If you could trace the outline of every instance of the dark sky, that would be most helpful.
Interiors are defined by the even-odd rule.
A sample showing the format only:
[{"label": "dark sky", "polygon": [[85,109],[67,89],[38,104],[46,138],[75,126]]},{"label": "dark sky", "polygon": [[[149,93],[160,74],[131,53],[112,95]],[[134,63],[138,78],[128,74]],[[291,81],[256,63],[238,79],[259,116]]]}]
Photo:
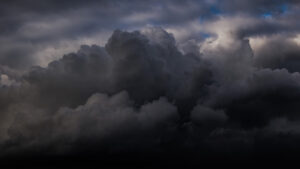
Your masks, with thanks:
[{"label": "dark sky", "polygon": [[100,0],[96,1],[66,0],[1,0],[0,6],[0,158],[9,166],[15,161],[28,164],[38,164],[45,167],[49,161],[54,160],[59,166],[62,158],[65,166],[80,158],[82,166],[101,164],[106,166],[120,162],[137,163],[143,166],[160,163],[171,164],[202,164],[215,160],[225,162],[237,160],[255,162],[267,159],[294,159],[300,151],[300,19],[300,1],[296,0],[149,0]]}]

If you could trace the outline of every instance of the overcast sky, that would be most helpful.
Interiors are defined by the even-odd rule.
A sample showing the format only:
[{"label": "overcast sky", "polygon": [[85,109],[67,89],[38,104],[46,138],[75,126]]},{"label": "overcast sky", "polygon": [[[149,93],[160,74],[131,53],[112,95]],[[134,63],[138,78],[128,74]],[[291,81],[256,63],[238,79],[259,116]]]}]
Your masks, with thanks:
[{"label": "overcast sky", "polygon": [[300,1],[296,0],[123,0],[93,0],[89,1],[47,0],[40,1],[28,0],[1,0],[0,6],[0,158],[21,159],[29,155],[31,160],[61,157],[86,157],[101,158],[104,162],[138,158],[141,163],[158,159],[150,159],[154,155],[162,162],[175,158],[189,160],[194,163],[210,157],[247,158],[273,156],[284,153],[291,158],[300,151],[300,24]]}]

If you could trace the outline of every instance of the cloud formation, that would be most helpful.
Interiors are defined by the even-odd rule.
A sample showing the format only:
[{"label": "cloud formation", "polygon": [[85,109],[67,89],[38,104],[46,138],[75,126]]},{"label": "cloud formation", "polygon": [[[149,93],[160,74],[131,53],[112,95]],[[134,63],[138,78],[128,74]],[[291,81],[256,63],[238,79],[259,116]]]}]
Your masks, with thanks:
[{"label": "cloud formation", "polygon": [[162,1],[151,0],[142,2],[138,1],[121,1],[91,1],[84,3],[80,1],[64,1],[46,0],[43,4],[30,1],[3,1],[0,29],[0,45],[0,128],[0,157],[37,156],[75,156],[127,158],[150,157],[154,154],[159,158],[182,159],[185,154],[190,161],[197,162],[197,157],[218,157],[246,155],[263,156],[271,152],[279,153],[299,152],[299,123],[300,81],[299,66],[300,28],[297,20],[300,7],[298,2],[293,0],[257,1],[214,0]]}]

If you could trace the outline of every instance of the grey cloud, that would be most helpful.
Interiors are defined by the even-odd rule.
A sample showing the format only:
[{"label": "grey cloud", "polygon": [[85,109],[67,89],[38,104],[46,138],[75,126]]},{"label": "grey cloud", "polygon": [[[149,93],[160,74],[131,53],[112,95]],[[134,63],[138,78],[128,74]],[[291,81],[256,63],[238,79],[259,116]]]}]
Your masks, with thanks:
[{"label": "grey cloud", "polygon": [[[210,72],[209,68],[194,55],[182,55],[177,49],[175,45],[174,38],[161,29],[151,29],[152,33],[157,33],[157,42],[148,40],[147,37],[138,32],[129,33],[127,32],[115,31],[104,48],[97,46],[82,46],[78,52],[66,55],[60,60],[51,62],[47,68],[35,67],[24,77],[28,82],[37,87],[36,90],[40,93],[47,94],[48,96],[46,103],[64,104],[72,106],[79,104],[86,100],[90,95],[96,92],[103,92],[113,94],[126,89],[135,101],[142,103],[158,97],[162,95],[173,98],[193,97],[195,91],[202,86],[209,83]],[[58,98],[61,102],[57,102],[57,94],[62,93]],[[193,84],[199,80],[199,87]],[[50,107],[56,107],[59,105],[53,105]],[[53,91],[63,91],[58,93]],[[71,101],[67,98],[73,98]]]},{"label": "grey cloud", "polygon": [[254,72],[252,75],[248,76],[244,83],[234,83],[226,87],[224,86],[217,90],[219,94],[215,95],[213,99],[216,99],[217,107],[225,108],[230,120],[235,123],[236,122],[243,127],[248,128],[265,126],[271,119],[278,117],[298,118],[296,114],[297,110],[296,106],[299,101],[298,93],[299,91],[299,85],[298,81],[299,77],[298,73],[291,74],[286,70],[278,70],[263,69]]},{"label": "grey cloud", "polygon": [[[10,86],[11,90],[7,94],[12,100],[6,99],[9,104],[2,104],[7,111],[18,104],[33,107],[38,112],[43,111],[47,117],[50,112],[60,112],[62,107],[70,107],[70,111],[75,108],[85,103],[87,99],[94,100],[90,96],[97,92],[113,95],[126,90],[134,105],[139,106],[163,96],[174,102],[183,121],[177,124],[182,126],[190,118],[196,125],[202,124],[216,128],[230,124],[241,125],[246,128],[265,126],[271,119],[278,117],[294,117],[297,110],[295,106],[298,101],[297,93],[299,86],[297,73],[291,74],[285,70],[275,70],[263,69],[259,70],[250,64],[253,58],[251,48],[247,40],[236,40],[228,49],[221,46],[214,48],[209,52],[205,52],[200,55],[188,54],[184,55],[180,53],[175,45],[175,39],[161,28],[150,28],[141,33],[137,31],[131,33],[129,32],[115,31],[105,47],[93,46],[84,46],[76,53],[67,54],[61,59],[51,62],[47,68],[35,67],[22,77],[23,81],[21,86]],[[145,113],[139,118],[147,118],[146,126],[159,126],[159,124],[151,123],[151,119],[155,120],[160,115],[153,113],[149,114],[146,112],[160,112],[146,105],[140,109]],[[26,102],[15,96],[20,89],[25,96]],[[291,106],[295,108],[288,112],[280,112],[285,108]],[[280,105],[276,103],[279,98],[283,99]],[[217,109],[225,110],[226,115],[221,111]],[[197,102],[203,106],[196,106]],[[291,95],[289,91],[295,91]],[[161,104],[160,108],[165,107]]]},{"label": "grey cloud", "polygon": [[237,13],[235,12],[244,13],[249,13],[253,14],[260,15],[264,13],[283,13],[282,5],[285,5],[289,7],[294,5],[298,5],[300,3],[294,0],[276,0],[272,1],[264,0],[255,0],[251,1],[243,0],[226,0],[221,2],[221,7],[224,7],[221,9],[223,9],[230,13]]},{"label": "grey cloud", "polygon": [[300,57],[299,45],[295,43],[295,42],[288,38],[280,36],[281,37],[275,37],[268,39],[267,39],[265,43],[259,47],[255,53],[255,65],[258,67],[268,68],[275,69],[280,69],[284,68],[288,70],[290,72],[299,72],[298,66],[299,64],[299,55]]},{"label": "grey cloud", "polygon": [[[75,149],[81,149],[75,146],[77,142],[82,141],[98,146],[112,144],[111,150],[115,149],[120,146],[121,150],[134,143],[137,149],[149,146],[158,146],[160,143],[155,140],[163,138],[165,134],[174,132],[176,128],[176,123],[179,118],[176,107],[170,103],[164,98],[159,99],[141,106],[140,108],[136,108],[126,92],[122,92],[112,96],[108,96],[105,94],[95,94],[90,97],[85,104],[72,109],[67,107],[60,108],[57,112],[50,114],[40,109],[28,106],[22,106],[15,115],[11,123],[7,128],[7,137],[1,139],[1,145],[5,152],[9,153],[13,153],[21,151],[30,151],[37,146],[42,150],[50,146],[52,149],[49,153],[66,153]],[[121,138],[123,141],[116,141]],[[141,146],[137,146],[139,143]]]},{"label": "grey cloud", "polygon": [[[297,21],[298,2],[294,1],[285,1],[277,0],[273,2],[265,1],[237,1],[231,0],[219,2],[217,1],[203,1],[199,0],[179,1],[171,1],[167,0],[162,2],[157,0],[137,1],[108,1],[104,0],[98,1],[66,1],[48,0],[41,2],[34,2],[30,0],[22,1],[15,0],[1,2],[1,24],[0,29],[2,33],[0,38],[9,39],[11,40],[0,43],[7,47],[4,51],[0,50],[1,55],[0,62],[12,68],[25,70],[34,65],[41,65],[40,59],[46,57],[39,53],[45,50],[49,47],[55,46],[60,42],[73,42],[77,39],[90,39],[94,40],[97,34],[105,32],[106,37],[116,28],[126,29],[130,30],[142,28],[149,24],[165,27],[174,26],[189,27],[187,23],[194,21],[206,23],[212,21],[222,19],[218,16],[236,15],[240,13],[253,17],[259,21],[248,28],[242,28],[235,33],[241,36],[249,36],[270,34],[271,32],[292,31],[298,32],[299,28]],[[263,12],[276,11],[280,12],[282,4],[287,4],[289,10],[296,14],[284,14],[281,19],[281,14],[276,15],[275,22],[269,22],[261,21],[259,17]],[[48,62],[58,58],[56,57],[46,59]],[[64,47],[59,44],[57,51]],[[193,34],[191,37],[200,36]],[[102,41],[106,41],[105,37]]]},{"label": "grey cloud", "polygon": [[[267,141],[279,137],[281,129],[274,127],[274,123],[280,123],[284,131],[298,131],[299,116],[298,114],[300,75],[290,64],[279,66],[287,61],[276,58],[286,57],[285,53],[297,51],[296,44],[292,43],[286,43],[285,50],[277,51],[278,57],[266,57],[272,53],[267,45],[258,50],[253,50],[248,40],[238,36],[218,37],[210,42],[206,41],[199,45],[201,50],[196,53],[194,43],[186,45],[192,48],[183,53],[178,49],[175,37],[161,28],[147,28],[141,31],[128,32],[116,29],[104,47],[83,45],[77,52],[66,54],[60,59],[51,62],[44,68],[37,66],[24,73],[1,65],[0,108],[1,125],[0,129],[1,139],[1,146],[9,153],[29,152],[33,153],[87,153],[91,151],[97,154],[101,153],[152,152],[158,153],[167,152],[189,151],[198,153],[207,152],[225,153],[236,152],[250,152],[258,150],[265,145]],[[297,139],[297,134],[289,137],[292,141]],[[267,44],[272,48],[276,41]],[[277,122],[278,118],[287,120]],[[282,142],[286,141],[283,137]],[[10,85],[14,83],[19,85]]]},{"label": "grey cloud", "polygon": [[[39,146],[42,152],[48,146],[57,145],[64,152],[81,140],[86,141],[93,140],[95,135],[105,139],[107,135],[113,134],[112,138],[124,136],[128,132],[129,137],[140,141],[141,148],[146,148],[153,145],[152,140],[156,141],[156,135],[166,130],[172,133],[176,133],[181,118],[177,113],[177,107],[171,104],[164,98],[156,100],[164,95],[177,104],[182,104],[178,100],[191,99],[197,95],[211,75],[207,67],[194,55],[183,55],[176,49],[174,37],[159,28],[151,28],[146,36],[136,31],[131,33],[118,31],[114,33],[105,47],[93,46],[82,46],[78,52],[64,55],[62,59],[51,62],[47,68],[34,67],[24,75],[20,76],[21,84],[17,86],[9,86],[10,91],[4,87],[0,88],[7,93],[1,95],[6,101],[3,105],[1,115],[5,122],[1,127],[1,131],[6,138],[4,146],[8,148],[7,152],[31,151],[32,146]],[[166,140],[173,139],[177,134],[167,134]],[[66,139],[61,148],[58,140]],[[158,39],[149,40],[147,36],[154,36]],[[129,92],[116,94],[124,90]],[[95,118],[101,111],[99,119]],[[126,145],[119,149],[126,149]],[[115,95],[110,98],[106,95]],[[142,135],[143,140],[139,139],[140,135]],[[81,131],[88,130],[92,133]],[[100,92],[106,94],[94,94]],[[47,133],[55,134],[49,136]],[[131,102],[128,97],[132,98]],[[40,128],[35,130],[32,128]]]},{"label": "grey cloud", "polygon": [[228,117],[227,116],[222,110],[214,110],[210,108],[199,105],[198,105],[192,110],[191,115],[191,122],[197,125],[211,127],[211,126],[215,127],[219,127],[219,126],[224,124],[226,121]]}]

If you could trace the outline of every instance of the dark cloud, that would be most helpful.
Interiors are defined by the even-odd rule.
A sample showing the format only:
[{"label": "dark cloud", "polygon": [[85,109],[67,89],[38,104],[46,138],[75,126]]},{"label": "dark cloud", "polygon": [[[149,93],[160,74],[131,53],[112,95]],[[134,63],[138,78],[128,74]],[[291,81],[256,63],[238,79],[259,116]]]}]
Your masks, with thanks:
[{"label": "dark cloud", "polygon": [[[115,28],[121,28],[130,30],[143,27],[147,25],[157,25],[168,27],[187,25],[189,28],[189,23],[197,21],[205,23],[213,21],[220,20],[220,16],[230,16],[240,14],[251,17],[255,17],[256,23],[241,28],[241,30],[237,30],[239,36],[252,36],[283,32],[293,31],[298,32],[299,26],[297,21],[298,11],[297,7],[298,5],[297,1],[286,1],[278,0],[270,2],[268,1],[240,1],[230,0],[221,2],[213,0],[201,1],[202,0],[175,1],[166,0],[166,1],[149,0],[145,1],[109,1],[105,0],[97,1],[66,1],[48,0],[41,2],[37,2],[30,0],[23,1],[13,0],[13,1],[1,1],[0,34],[0,43],[2,47],[0,61],[4,65],[21,70],[25,70],[34,65],[41,65],[45,66],[50,62],[56,59],[60,55],[73,51],[79,46],[78,40],[85,39],[90,40],[89,44],[95,43],[95,39],[99,37],[98,41],[105,42]],[[261,21],[263,13],[270,13],[275,18],[280,18],[269,22]],[[188,37],[194,37],[199,36],[194,33]]]},{"label": "dark cloud", "polygon": [[[162,2],[157,0],[137,1],[108,1],[104,0],[98,1],[64,1],[48,0],[41,2],[37,2],[29,0],[23,1],[1,1],[1,12],[0,27],[1,33],[0,40],[2,47],[0,60],[2,64],[15,68],[24,70],[33,65],[45,65],[56,58],[51,55],[58,55],[54,51],[59,51],[59,55],[76,50],[74,46],[79,39],[87,39],[95,41],[95,36],[100,37],[102,42],[105,42],[114,29],[119,28],[130,30],[143,27],[147,25],[158,25],[167,27],[187,25],[191,22],[199,21],[204,23],[219,20],[221,15],[228,16],[235,15],[241,13],[246,16],[253,17],[257,20],[255,24],[250,26],[244,27],[239,31],[240,36],[251,36],[259,34],[269,34],[273,32],[288,31],[292,30],[298,32],[299,28],[297,20],[298,3],[291,1],[236,1],[229,0],[220,2],[212,0],[204,1],[193,0],[183,1],[171,1],[167,0]],[[272,17],[277,18],[283,17],[284,18],[268,22],[264,21],[259,15],[273,12]],[[66,44],[73,47],[72,50],[65,49]],[[54,50],[50,51],[48,49],[56,45]],[[193,34],[188,37],[195,37],[200,35]],[[47,51],[49,56],[43,56]],[[285,13],[286,9],[290,11]],[[288,24],[282,21],[288,21]]]},{"label": "dark cloud", "polygon": [[[4,136],[4,147],[9,147],[7,151],[10,152],[31,150],[32,146],[49,146],[58,145],[54,149],[63,149],[58,140],[73,138],[71,143],[61,143],[71,147],[82,141],[98,140],[92,135],[103,135],[104,140],[114,141],[109,137],[127,137],[127,131],[129,139],[134,135],[133,141],[137,139],[143,148],[151,140],[164,129],[175,132],[180,122],[180,117],[177,113],[177,107],[168,102],[166,98],[159,99],[162,95],[181,106],[181,100],[187,100],[197,97],[205,83],[210,81],[211,72],[194,54],[183,55],[176,49],[174,37],[160,28],[150,28],[144,35],[137,31],[132,33],[119,31],[115,31],[105,47],[93,46],[82,46],[78,52],[65,55],[62,59],[51,62],[47,68],[34,67],[24,75],[16,76],[16,81],[20,81],[19,85],[8,85],[8,80],[14,77],[9,74],[3,77],[6,81],[2,89],[7,92],[0,95],[6,98],[7,103],[3,104],[2,113],[5,122],[1,128]],[[171,139],[177,135],[171,134],[158,139]],[[118,133],[113,136],[105,136],[113,134],[113,129]],[[94,116],[99,113],[99,122]],[[184,116],[188,116],[188,112],[182,112]],[[90,134],[80,130],[90,130]],[[88,128],[95,128],[94,132]],[[49,132],[55,134],[48,136]],[[194,83],[201,85],[197,87]],[[138,138],[143,137],[144,141]],[[99,92],[104,94],[94,94]],[[66,131],[61,131],[64,127]],[[122,145],[122,149],[127,147]],[[152,37],[148,40],[147,36]],[[124,89],[129,93],[123,92]]]},{"label": "dark cloud", "polygon": [[[191,120],[195,123],[199,123],[199,124],[216,126],[223,123],[227,120],[226,114],[222,111],[216,111],[212,110],[209,108],[204,107],[200,105],[197,105],[193,110],[191,113]],[[211,123],[213,124],[210,124]]]},{"label": "dark cloud", "polygon": [[222,10],[223,9],[231,13],[237,13],[235,12],[244,13],[249,13],[253,14],[260,15],[264,13],[274,13],[272,14],[280,13],[284,13],[289,7],[294,5],[298,5],[300,3],[296,0],[275,0],[271,1],[265,0],[255,0],[251,1],[245,0],[224,0],[226,1],[221,1]]},{"label": "dark cloud", "polygon": [[[139,108],[135,108],[126,91],[109,97],[105,94],[95,94],[90,97],[85,104],[73,109],[67,107],[63,107],[51,115],[43,110],[28,106],[23,106],[15,116],[7,130],[7,137],[1,140],[4,153],[19,153],[23,151],[33,151],[34,147],[39,147],[38,153],[57,154],[64,154],[75,150],[79,151],[88,147],[77,147],[76,145],[81,142],[85,142],[92,145],[101,147],[104,152],[108,147],[101,146],[111,146],[108,151],[129,151],[134,145],[137,150],[141,148],[145,149],[157,146],[166,139],[168,139],[168,134],[174,132],[176,128],[176,123],[179,117],[175,106],[168,102],[165,98],[161,98],[150,103],[144,104]],[[42,152],[49,147],[53,148],[47,152]]]},{"label": "dark cloud", "polygon": [[[166,1],[162,2],[154,0],[144,1],[94,1],[63,1],[49,0],[42,2],[38,2],[27,0],[25,1],[5,1],[1,2],[1,10],[2,14],[0,18],[0,27],[1,33],[0,40],[3,47],[0,51],[1,55],[1,63],[17,69],[27,69],[33,65],[46,65],[37,58],[43,59],[45,56],[39,54],[40,51],[45,52],[49,47],[56,46],[58,42],[63,43],[73,43],[78,39],[92,39],[99,34],[105,38],[101,41],[106,41],[105,37],[108,37],[115,28],[121,28],[130,29],[143,26],[147,24],[166,24],[164,23],[174,24],[188,21],[193,18],[195,19],[203,13],[207,13],[204,2],[190,1],[183,2],[179,1]],[[52,56],[49,59],[45,58],[47,62],[57,59]],[[57,48],[64,48],[61,45]]]},{"label": "dark cloud", "polygon": [[[173,37],[160,28],[156,28],[147,31],[144,35],[138,32],[129,33],[127,32],[115,31],[104,48],[97,46],[82,46],[78,52],[65,55],[62,59],[50,63],[47,68],[35,67],[24,77],[28,82],[37,87],[36,89],[41,97],[45,94],[48,95],[46,104],[52,103],[55,104],[77,105],[84,102],[91,95],[96,92],[103,92],[113,94],[125,90],[129,91],[130,96],[134,98],[136,102],[141,103],[163,96],[167,96],[171,98],[188,98],[199,93],[199,88],[209,82],[210,72],[207,66],[202,63],[194,54],[182,55],[177,49],[175,45],[175,41]],[[200,86],[194,85],[196,81]],[[154,38],[149,40],[147,36]],[[59,106],[51,105],[53,108]],[[59,93],[62,95],[57,97]],[[56,99],[60,99],[59,103]]]},{"label": "dark cloud", "polygon": [[[248,40],[240,40],[236,39],[230,48],[216,47],[208,53],[197,54],[189,53],[184,55],[177,49],[174,37],[160,28],[149,28],[143,31],[125,32],[119,30],[115,31],[104,47],[83,45],[77,52],[64,55],[61,59],[51,62],[46,68],[34,67],[28,72],[23,75],[6,67],[2,67],[1,83],[1,122],[1,146],[4,151],[2,155],[23,153],[40,154],[48,155],[52,154],[87,153],[91,151],[96,154],[101,153],[151,152],[151,153],[175,151],[177,146],[181,151],[189,151],[194,148],[193,152],[227,153],[231,151],[248,153],[254,151],[264,144],[266,137],[261,133],[265,133],[272,137],[278,137],[276,133],[279,129],[273,126],[278,118],[287,119],[282,132],[297,131],[298,112],[299,92],[299,73],[289,73],[286,69],[277,69],[257,68],[251,63],[254,57]],[[82,147],[81,143],[90,145]]]},{"label": "dark cloud", "polygon": [[97,1],[63,1],[47,0],[43,2],[21,1],[1,1],[0,31],[0,45],[0,139],[1,159],[9,158],[16,159],[25,157],[34,158],[38,156],[42,158],[102,158],[107,161],[139,159],[141,163],[151,159],[172,162],[176,159],[186,160],[193,164],[198,162],[200,157],[204,159],[223,157],[230,159],[249,159],[275,155],[282,153],[292,156],[299,151],[299,124],[300,80],[298,54],[299,56],[299,25],[297,21],[299,6],[298,1],[241,1],[227,0],[222,2],[213,0],[201,1],[194,0],[184,1]]},{"label": "dark cloud", "polygon": [[299,60],[300,54],[299,47],[296,42],[293,41],[285,37],[276,37],[269,39],[261,46],[257,50],[255,54],[255,64],[259,67],[269,68],[274,69],[280,69],[284,68],[286,69],[290,72],[299,72]]}]

